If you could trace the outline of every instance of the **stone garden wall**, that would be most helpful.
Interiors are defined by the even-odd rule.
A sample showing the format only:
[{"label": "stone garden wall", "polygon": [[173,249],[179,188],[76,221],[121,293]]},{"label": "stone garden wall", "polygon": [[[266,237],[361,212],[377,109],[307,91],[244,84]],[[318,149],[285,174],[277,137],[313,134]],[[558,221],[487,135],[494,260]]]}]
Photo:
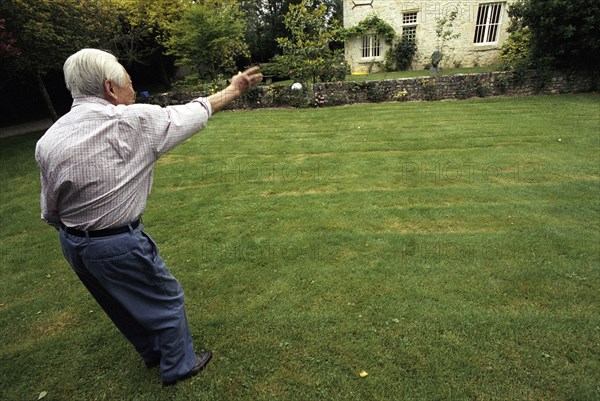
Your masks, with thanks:
[{"label": "stone garden wall", "polygon": [[[502,96],[525,96],[537,94],[548,94],[588,92],[598,89],[598,78],[584,73],[570,74],[554,73],[541,75],[535,72],[527,72],[521,75],[505,72],[491,72],[489,73],[448,75],[444,76],[430,76],[359,82],[318,83],[313,85],[304,85],[303,90],[292,90],[290,85],[275,84],[256,87],[230,105],[227,109],[245,109],[277,107],[322,107],[356,103],[379,102],[429,101],[451,99],[463,99],[475,97]],[[149,97],[148,102],[164,106],[185,103],[203,94],[199,92],[167,93]]]}]

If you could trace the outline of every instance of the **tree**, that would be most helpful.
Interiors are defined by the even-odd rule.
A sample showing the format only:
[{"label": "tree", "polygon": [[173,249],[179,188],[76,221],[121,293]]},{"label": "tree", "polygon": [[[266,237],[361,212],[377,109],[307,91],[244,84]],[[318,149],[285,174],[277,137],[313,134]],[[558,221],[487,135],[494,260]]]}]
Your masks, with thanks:
[{"label": "tree", "polygon": [[186,11],[181,22],[173,27],[171,37],[168,43],[168,53],[178,57],[177,64],[193,68],[201,77],[215,79],[219,73],[231,74],[237,70],[237,61],[250,56],[244,36],[245,28],[244,16],[240,9],[236,0],[206,0],[202,2],[193,3]]},{"label": "tree", "polygon": [[57,121],[58,117],[43,78],[48,72],[61,69],[64,62],[68,56],[83,47],[102,47],[109,42],[109,38],[114,28],[111,8],[105,0],[3,0],[0,4],[0,13],[6,21],[6,26],[14,39],[13,45],[21,51],[11,54],[0,53],[2,75],[6,80],[18,77],[34,80],[52,118]]},{"label": "tree", "polygon": [[514,27],[512,31],[522,37],[527,36],[531,60],[537,64],[562,68],[587,69],[597,69],[600,62],[600,3],[596,0],[521,0],[509,7],[509,13]]},{"label": "tree", "polygon": [[20,55],[21,51],[15,45],[16,41],[11,32],[6,31],[6,19],[0,19],[0,57],[15,57]]},{"label": "tree", "polygon": [[246,24],[246,38],[253,61],[267,62],[278,53],[277,38],[285,36],[286,32],[283,20],[284,15],[288,12],[290,4],[298,3],[301,0],[241,0],[241,8],[245,12]]},{"label": "tree", "polygon": [[[345,74],[347,67],[340,52],[335,52],[330,49],[330,44],[339,40],[341,32],[339,22],[333,19],[329,20],[327,7],[323,4],[317,4],[312,0],[303,0],[299,5],[290,5],[289,11],[284,18],[284,24],[290,33],[288,37],[281,37],[276,39],[283,51],[283,57],[280,58],[281,62],[285,63],[293,73],[293,75],[301,80],[310,80],[314,83],[320,78],[331,78]],[[339,66],[340,71],[335,71]],[[333,67],[334,71],[328,71]]]},{"label": "tree", "polygon": [[439,72],[440,70],[439,66],[442,59],[445,55],[445,50],[448,46],[447,43],[452,40],[460,37],[460,33],[454,33],[454,24],[458,15],[457,11],[452,11],[447,15],[435,19],[436,23],[435,27],[436,37],[436,42],[437,50],[432,55],[432,68],[435,72]]},{"label": "tree", "polygon": [[[299,4],[302,0],[240,0],[242,10],[245,12],[246,20],[246,37],[252,57],[252,61],[264,62],[269,61],[279,53],[278,49],[277,38],[290,35],[283,22],[285,14],[289,11],[289,6]],[[342,20],[343,0],[317,0],[314,4],[324,4],[327,8],[327,13],[328,19]]]},{"label": "tree", "polygon": [[166,63],[164,55],[171,36],[173,27],[178,23],[191,4],[189,0],[175,2],[171,0],[155,0],[151,1],[135,0],[112,0],[115,6],[119,22],[118,26],[119,30],[114,33],[110,46],[113,51],[128,68],[135,64],[147,66],[156,61],[162,81],[166,86],[170,86],[170,78],[167,72]]}]

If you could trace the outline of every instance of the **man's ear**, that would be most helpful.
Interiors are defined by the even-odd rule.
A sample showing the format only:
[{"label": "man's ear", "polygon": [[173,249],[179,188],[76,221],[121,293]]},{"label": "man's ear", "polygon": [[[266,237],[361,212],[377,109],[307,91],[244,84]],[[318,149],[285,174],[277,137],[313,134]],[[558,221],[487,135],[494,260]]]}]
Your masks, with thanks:
[{"label": "man's ear", "polygon": [[117,96],[114,90],[115,86],[115,84],[110,80],[105,80],[103,86],[104,95],[106,100],[114,104],[117,100]]}]

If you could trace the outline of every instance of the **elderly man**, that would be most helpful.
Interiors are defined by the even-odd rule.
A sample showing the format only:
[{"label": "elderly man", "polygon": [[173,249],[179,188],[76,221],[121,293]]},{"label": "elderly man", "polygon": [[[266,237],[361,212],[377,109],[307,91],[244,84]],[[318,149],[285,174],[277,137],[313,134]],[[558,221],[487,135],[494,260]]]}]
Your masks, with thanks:
[{"label": "elderly man", "polygon": [[185,311],[183,289],[167,268],[154,241],[144,231],[140,220],[151,189],[154,165],[159,157],[205,127],[210,117],[263,79],[256,66],[234,76],[226,89],[207,98],[198,98],[185,105],[162,107],[146,104],[134,104],[135,94],[129,74],[112,54],[96,49],[83,49],[68,58],[63,67],[66,84],[74,99],[71,111],[54,124],[37,143],[35,157],[41,172],[41,201],[42,219],[59,230],[60,240],[64,255],[81,281],[118,328],[133,345],[149,368],[159,365],[164,385],[171,385],[195,375],[203,369],[213,356],[209,351],[195,353]]}]

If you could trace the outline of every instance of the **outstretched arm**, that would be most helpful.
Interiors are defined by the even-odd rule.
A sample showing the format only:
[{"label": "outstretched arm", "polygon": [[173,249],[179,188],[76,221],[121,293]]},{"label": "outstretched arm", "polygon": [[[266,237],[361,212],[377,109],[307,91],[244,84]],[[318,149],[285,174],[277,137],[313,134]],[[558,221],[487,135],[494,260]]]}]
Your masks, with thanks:
[{"label": "outstretched arm", "polygon": [[243,72],[239,72],[237,75],[233,76],[228,87],[221,91],[208,97],[208,101],[210,102],[212,109],[212,114],[213,114],[221,110],[231,102],[239,97],[249,89],[253,87],[262,81],[263,76],[259,71],[259,67],[252,67]]}]

